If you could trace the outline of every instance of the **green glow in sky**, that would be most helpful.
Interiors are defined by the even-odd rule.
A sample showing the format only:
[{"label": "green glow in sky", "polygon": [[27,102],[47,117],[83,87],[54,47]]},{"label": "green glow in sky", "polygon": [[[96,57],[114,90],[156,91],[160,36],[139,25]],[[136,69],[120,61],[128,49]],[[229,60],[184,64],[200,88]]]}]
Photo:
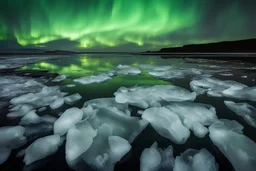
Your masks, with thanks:
[{"label": "green glow in sky", "polygon": [[[207,13],[215,3],[202,0],[99,0],[76,0],[72,1],[68,0],[9,0],[0,2],[1,7],[8,7],[0,12],[0,40],[16,39],[18,44],[25,47],[35,46],[42,47],[58,47],[68,49],[76,49],[80,50],[106,48],[131,45],[138,48],[149,48],[154,49],[171,46],[177,46],[188,43],[205,42],[214,41],[224,39],[234,39],[247,36],[251,33],[239,33],[244,30],[243,26],[249,22],[243,20],[248,16],[242,12],[236,0],[232,4],[228,4],[226,8],[218,10],[209,20],[207,17]],[[227,28],[224,23],[234,18],[236,18],[236,22],[232,22],[229,26],[228,30],[218,30],[222,23],[223,28]],[[209,36],[210,31],[205,31],[210,24],[217,28],[211,28],[213,36]],[[226,31],[234,29],[234,31],[224,35],[222,32]],[[218,31],[215,34],[214,30]],[[56,44],[54,42],[59,40]]]}]

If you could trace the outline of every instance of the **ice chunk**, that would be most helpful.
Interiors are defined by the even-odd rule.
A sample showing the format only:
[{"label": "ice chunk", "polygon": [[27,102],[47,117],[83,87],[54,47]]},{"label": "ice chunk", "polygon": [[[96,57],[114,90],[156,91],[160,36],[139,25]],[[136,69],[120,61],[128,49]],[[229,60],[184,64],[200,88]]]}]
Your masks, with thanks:
[{"label": "ice chunk", "polygon": [[247,103],[237,103],[230,101],[224,101],[225,105],[232,111],[238,115],[242,116],[247,123],[253,127],[256,128],[256,108],[251,105]]},{"label": "ice chunk", "polygon": [[119,75],[137,75],[141,73],[141,69],[140,71],[138,68],[130,66],[124,66],[126,67],[122,66],[121,68],[120,64],[117,68],[118,68],[120,69],[115,72]]},{"label": "ice chunk", "polygon": [[140,160],[140,171],[158,171],[160,167],[161,161],[161,155],[157,149],[157,145],[155,142],[150,148],[144,149],[141,155]]},{"label": "ice chunk", "polygon": [[0,147],[0,165],[4,163],[8,158],[11,152],[11,150],[7,148],[4,148]]},{"label": "ice chunk", "polygon": [[190,135],[190,131],[185,127],[182,125],[181,121],[178,116],[166,108],[162,107],[158,108],[154,107],[152,108],[147,109],[143,112],[142,119],[143,119],[149,122],[156,131],[162,136],[178,144],[182,144],[186,142]]},{"label": "ice chunk", "polygon": [[86,119],[90,117],[91,117],[96,114],[96,110],[93,109],[91,105],[87,105],[89,106],[82,108],[83,113],[84,115],[84,119]]},{"label": "ice chunk", "polygon": [[99,74],[101,75],[93,76],[82,77],[80,78],[74,79],[74,82],[77,82],[81,84],[85,84],[86,86],[86,84],[101,83],[109,80],[112,79],[112,78],[107,75],[103,74]]},{"label": "ice chunk", "polygon": [[28,147],[26,150],[25,154],[24,161],[26,165],[29,165],[34,162],[44,158],[53,154],[57,151],[62,142],[60,136],[58,135],[52,135],[48,136],[41,138],[38,139],[29,146]]},{"label": "ice chunk", "polygon": [[24,127],[18,126],[8,126],[6,127],[0,127],[0,148],[4,147],[12,149],[18,148],[24,145],[27,141],[26,137],[24,135],[25,130]]},{"label": "ice chunk", "polygon": [[187,150],[179,156],[176,157],[174,166],[173,171],[218,171],[218,165],[215,161],[215,158],[205,149],[197,150],[191,149],[189,149]]},{"label": "ice chunk", "polygon": [[69,89],[70,88],[77,86],[74,84],[70,84],[66,85]]},{"label": "ice chunk", "polygon": [[9,98],[11,98],[19,96],[23,94],[31,93],[35,93],[41,91],[41,90],[44,85],[41,83],[39,82],[44,82],[45,80],[39,78],[37,79],[27,78],[29,77],[11,76],[7,75],[5,76],[1,76],[0,79],[0,97]]},{"label": "ice chunk", "polygon": [[54,79],[53,78],[52,82],[60,82],[66,79],[68,77],[65,75],[59,75]]},{"label": "ice chunk", "polygon": [[64,100],[65,98],[65,103],[70,104],[72,104],[77,101],[81,99],[83,97],[78,93],[76,93],[65,97]]},{"label": "ice chunk", "polygon": [[173,166],[174,166],[175,158],[173,156],[173,148],[171,145],[169,146],[165,149],[162,149],[158,148],[159,153],[160,151],[162,161],[161,162],[160,168],[159,170],[167,171],[168,170],[172,170]]},{"label": "ice chunk", "polygon": [[173,149],[171,145],[169,146],[165,149],[157,148],[157,143],[154,143],[150,148],[144,149],[141,155],[140,160],[140,170],[143,171],[149,171],[168,170],[172,170],[174,163],[175,159],[173,156]]},{"label": "ice chunk", "polygon": [[121,104],[116,102],[115,99],[116,98],[97,98],[99,99],[95,99],[87,101],[84,103],[84,107],[90,106],[94,109],[105,108],[111,108],[111,110],[115,110],[117,112],[121,111],[121,114],[123,111],[126,115],[130,115],[130,110],[129,112],[128,104]]},{"label": "ice chunk", "polygon": [[153,71],[149,72],[149,75],[151,75],[158,78],[163,79],[181,78],[183,78],[187,75],[194,75],[201,74],[201,71],[197,69],[193,68],[189,68],[187,69],[175,69],[164,71]]},{"label": "ice chunk", "polygon": [[231,73],[221,73],[218,75],[227,76],[233,76],[233,74]]},{"label": "ice chunk", "polygon": [[184,77],[184,73],[178,70],[174,71],[173,70],[169,71],[155,71],[149,72],[149,75],[162,79],[167,79],[178,78],[182,78]]},{"label": "ice chunk", "polygon": [[[85,162],[92,166],[92,168],[96,168],[98,170],[105,170],[110,171],[114,170],[114,166],[116,162],[120,161],[122,157],[130,151],[131,147],[131,146],[128,141],[120,137],[116,136],[110,136],[111,134],[111,129],[108,125],[104,125],[99,129],[98,134],[102,135],[100,136],[96,136],[94,141],[92,145],[88,151],[84,154],[83,153],[83,158]],[[104,131],[103,128],[107,128]]]},{"label": "ice chunk", "polygon": [[60,98],[56,99],[55,101],[52,101],[54,102],[50,104],[50,108],[54,110],[60,108],[64,103],[64,98]]},{"label": "ice chunk", "polygon": [[21,120],[19,124],[21,125],[25,125],[34,124],[38,123],[42,121],[40,117],[35,113],[35,110],[34,110],[32,111],[31,111],[25,115],[25,116],[21,118]]},{"label": "ice chunk", "polygon": [[192,128],[191,128],[196,136],[200,138],[206,137],[204,136],[208,133],[208,129],[206,127],[199,123],[194,123]]},{"label": "ice chunk", "polygon": [[171,69],[171,67],[169,66],[160,66],[145,64],[141,64],[143,65],[139,65],[139,68],[146,70],[161,71],[166,71]]},{"label": "ice chunk", "polygon": [[34,107],[44,107],[49,105],[55,101],[55,100],[64,96],[65,94],[66,93],[62,93],[57,86],[55,87],[50,87],[44,86],[41,91],[37,93],[31,93],[25,94],[21,96],[11,99],[10,103],[15,105],[20,104],[26,104],[30,105]]},{"label": "ice chunk", "polygon": [[70,129],[69,130],[67,134],[66,151],[66,160],[69,165],[73,165],[73,164],[75,160],[76,159],[86,151],[87,151],[93,142],[93,138],[96,136],[97,132],[98,131],[95,131],[87,121],[84,121],[77,126]]},{"label": "ice chunk", "polygon": [[89,149],[82,155],[83,160],[88,164],[94,168],[96,168],[99,170],[103,170],[109,159],[108,153],[109,147],[108,141],[108,137],[112,135],[112,127],[106,124],[102,124],[98,129],[96,137],[93,140],[93,142]]},{"label": "ice chunk", "polygon": [[234,81],[226,80],[228,81],[223,81],[213,78],[204,77],[204,78],[196,80],[194,80],[190,82],[190,86],[192,90],[199,94],[204,94],[206,91],[209,96],[218,97],[222,97],[223,95],[223,91],[231,88],[236,90],[238,89],[242,89],[246,87],[248,87],[247,86],[241,83]]},{"label": "ice chunk", "polygon": [[118,136],[109,136],[108,139],[108,141],[110,149],[110,153],[109,155],[112,161],[112,163],[117,163],[115,162],[120,161],[123,156],[131,150],[131,146],[128,141]]},{"label": "ice chunk", "polygon": [[63,135],[68,132],[68,130],[81,120],[83,116],[83,111],[75,107],[68,109],[57,119],[57,120],[54,124],[54,134],[58,134],[62,136]]},{"label": "ice chunk", "polygon": [[22,104],[24,105],[18,105],[14,107],[11,109],[10,110],[11,112],[7,114],[7,117],[10,118],[14,118],[21,117],[25,115],[33,109],[34,108],[30,105]]},{"label": "ice chunk", "polygon": [[91,124],[94,129],[95,129],[99,128],[103,123],[107,124],[111,127],[113,131],[113,135],[119,136],[123,138],[129,140],[127,141],[132,142],[148,124],[147,122],[136,117],[131,117],[121,112],[122,111],[113,110],[110,108],[99,108],[96,112],[96,114],[90,118],[87,119]]},{"label": "ice chunk", "polygon": [[218,147],[221,152],[226,156],[233,166],[235,170],[251,171],[255,171],[256,169],[256,143],[244,135],[242,133],[243,126],[238,123],[238,122],[224,119],[222,120],[217,121],[209,127],[210,137],[210,138],[214,144]]},{"label": "ice chunk", "polygon": [[169,110],[178,115],[179,117],[182,121],[183,125],[192,130],[196,136],[200,137],[201,138],[205,136],[208,132],[208,129],[203,126],[208,126],[215,122],[218,118],[217,118],[215,109],[213,106],[205,104],[195,103],[185,102],[182,102],[178,103],[170,103],[170,104],[166,106]]},{"label": "ice chunk", "polygon": [[141,87],[141,86],[130,88],[130,89],[122,87],[117,90],[118,91],[114,93],[116,102],[119,103],[127,103],[144,109],[150,107],[157,107],[161,106],[159,102],[181,101],[193,101],[196,97],[196,93],[192,93],[185,89],[176,86],[170,85],[155,85],[157,86],[149,87]]},{"label": "ice chunk", "polygon": [[225,97],[229,97],[237,99],[244,100],[256,101],[256,86],[252,87],[246,87],[239,89],[231,87],[232,88],[227,89],[222,92]]}]

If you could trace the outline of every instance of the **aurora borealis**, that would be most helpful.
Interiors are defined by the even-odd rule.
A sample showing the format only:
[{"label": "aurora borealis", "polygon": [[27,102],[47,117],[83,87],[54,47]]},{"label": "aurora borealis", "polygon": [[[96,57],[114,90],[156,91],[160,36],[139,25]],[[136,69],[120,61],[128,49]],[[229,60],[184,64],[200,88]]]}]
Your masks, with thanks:
[{"label": "aurora borealis", "polygon": [[25,48],[34,48],[55,49],[85,51],[135,51],[159,49],[163,47],[178,46],[186,44],[212,42],[226,40],[235,40],[256,37],[255,10],[256,2],[253,0],[184,0],[71,0],[1,0],[0,5],[0,49]]}]

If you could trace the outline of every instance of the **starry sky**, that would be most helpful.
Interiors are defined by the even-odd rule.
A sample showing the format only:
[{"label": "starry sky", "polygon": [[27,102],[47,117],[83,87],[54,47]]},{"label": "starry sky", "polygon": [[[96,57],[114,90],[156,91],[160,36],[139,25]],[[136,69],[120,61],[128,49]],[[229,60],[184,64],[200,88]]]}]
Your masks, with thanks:
[{"label": "starry sky", "polygon": [[189,44],[215,42],[227,40],[236,40],[256,37],[256,0],[0,0],[0,49],[39,48],[51,50],[55,49],[81,51],[122,51],[127,52],[134,51],[157,50],[164,47],[174,47]]}]

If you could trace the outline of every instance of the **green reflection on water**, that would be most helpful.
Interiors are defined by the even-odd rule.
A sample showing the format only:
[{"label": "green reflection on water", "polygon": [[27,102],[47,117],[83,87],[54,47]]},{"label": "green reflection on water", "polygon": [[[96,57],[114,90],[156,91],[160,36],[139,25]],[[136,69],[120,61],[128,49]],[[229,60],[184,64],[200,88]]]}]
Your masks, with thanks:
[{"label": "green reflection on water", "polygon": [[[82,85],[78,83],[74,83],[72,79],[84,76],[96,75],[106,71],[114,70],[118,69],[116,68],[119,64],[126,65],[137,66],[141,64],[147,64],[166,65],[167,60],[164,60],[159,57],[139,57],[129,56],[127,57],[121,56],[101,55],[100,57],[87,55],[75,55],[77,56],[65,57],[59,59],[49,60],[42,61],[37,63],[28,65],[21,68],[21,70],[49,70],[49,72],[61,74],[69,75],[70,77],[59,85],[73,84],[77,85],[75,89],[80,92],[80,87],[82,91],[88,89],[95,93],[99,91],[100,92],[104,91],[113,93],[117,89],[122,86],[130,87],[137,85],[149,85],[166,84],[170,84],[170,82],[159,80],[149,75],[145,69],[140,75],[133,76],[131,75],[121,75],[113,77],[113,79],[103,83],[99,84]],[[172,62],[169,61],[171,66],[175,66],[175,65],[180,62],[176,60]]]}]

